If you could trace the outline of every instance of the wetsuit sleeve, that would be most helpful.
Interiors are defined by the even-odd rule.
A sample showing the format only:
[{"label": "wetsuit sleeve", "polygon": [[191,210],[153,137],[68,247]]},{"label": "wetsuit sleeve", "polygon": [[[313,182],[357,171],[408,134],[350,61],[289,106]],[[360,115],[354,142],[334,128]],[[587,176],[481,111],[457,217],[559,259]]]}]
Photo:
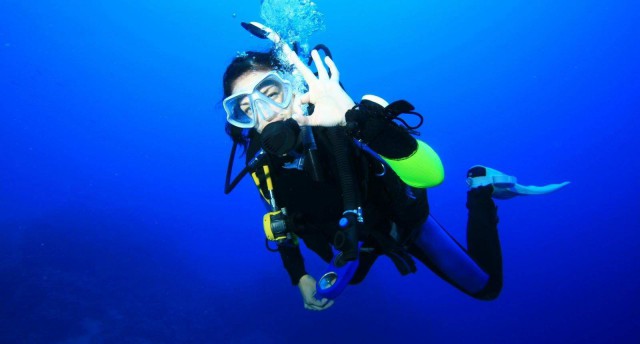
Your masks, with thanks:
[{"label": "wetsuit sleeve", "polygon": [[[278,249],[284,266],[290,277],[293,285],[297,285],[301,277],[307,274],[304,265],[304,260],[299,247],[297,238],[292,240],[288,240],[278,245]],[[272,210],[264,195],[269,190],[258,188],[264,201],[267,211]]]},{"label": "wetsuit sleeve", "polygon": [[378,105],[370,106],[361,102],[358,108],[354,108],[346,113],[347,130],[352,136],[368,145],[372,150],[380,155],[407,185],[418,188],[429,188],[441,184],[444,179],[444,170],[443,165],[437,153],[428,145],[424,142],[416,139],[404,128],[386,118],[383,108]]},{"label": "wetsuit sleeve", "polygon": [[[297,285],[301,277],[306,274],[303,257],[300,251],[297,238],[287,240],[277,246],[284,266],[290,277],[293,285]],[[268,194],[268,190],[264,184],[267,183],[260,184],[254,176],[254,180],[261,195],[267,211],[271,211],[271,207],[266,195]]]},{"label": "wetsuit sleeve", "polygon": [[282,259],[285,268],[288,273],[290,278],[293,285],[298,285],[300,278],[306,274],[307,274],[304,263],[304,260],[300,250],[299,245],[292,240],[288,240],[288,241],[282,244],[278,245],[278,250]]}]

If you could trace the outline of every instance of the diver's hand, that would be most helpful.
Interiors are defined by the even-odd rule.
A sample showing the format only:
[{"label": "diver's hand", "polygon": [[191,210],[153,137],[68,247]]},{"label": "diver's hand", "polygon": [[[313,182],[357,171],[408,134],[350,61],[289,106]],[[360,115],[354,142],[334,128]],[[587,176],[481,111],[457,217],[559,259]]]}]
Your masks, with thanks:
[{"label": "diver's hand", "polygon": [[321,300],[315,299],[316,291],[316,280],[312,276],[308,275],[304,275],[299,281],[298,286],[303,298],[304,306],[306,309],[319,311],[327,309],[333,305],[334,301],[324,298]]},{"label": "diver's hand", "polygon": [[351,98],[342,88],[339,83],[339,72],[333,61],[327,55],[324,60],[328,67],[331,73],[330,77],[317,51],[313,50],[311,54],[318,71],[318,77],[304,64],[300,63],[296,63],[296,67],[302,74],[309,87],[309,91],[303,95],[297,100],[298,105],[312,103],[315,107],[313,114],[309,116],[304,116],[298,113],[293,115],[293,119],[301,126],[320,126],[329,127],[339,125],[343,126],[346,124],[345,113],[350,109],[354,107],[355,103]]}]

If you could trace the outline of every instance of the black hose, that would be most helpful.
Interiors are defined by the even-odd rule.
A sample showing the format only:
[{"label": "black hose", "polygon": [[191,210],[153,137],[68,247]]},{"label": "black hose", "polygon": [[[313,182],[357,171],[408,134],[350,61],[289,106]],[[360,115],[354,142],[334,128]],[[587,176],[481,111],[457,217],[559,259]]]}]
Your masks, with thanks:
[{"label": "black hose", "polygon": [[224,193],[229,194],[249,171],[255,169],[259,162],[266,157],[265,151],[261,149],[256,155],[238,175],[234,179],[230,184],[230,179],[236,151],[237,147],[237,142],[234,142],[231,151],[229,159],[227,171],[225,179],[225,186]]},{"label": "black hose", "polygon": [[356,260],[358,257],[358,215],[350,211],[359,209],[360,203],[360,199],[359,190],[356,183],[353,162],[349,155],[349,150],[351,141],[342,128],[337,127],[333,127],[328,129],[330,139],[338,168],[338,175],[343,197],[343,207],[345,211],[343,217],[346,222],[341,230],[338,231],[334,239],[334,244],[338,250],[342,251],[342,260],[347,261]]}]

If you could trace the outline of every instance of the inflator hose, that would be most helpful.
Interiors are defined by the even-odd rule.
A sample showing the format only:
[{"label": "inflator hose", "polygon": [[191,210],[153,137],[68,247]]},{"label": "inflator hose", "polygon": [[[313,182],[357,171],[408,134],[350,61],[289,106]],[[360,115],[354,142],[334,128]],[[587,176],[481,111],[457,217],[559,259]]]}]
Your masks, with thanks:
[{"label": "inflator hose", "polygon": [[[358,259],[358,237],[357,233],[358,217],[356,214],[347,211],[359,209],[359,190],[356,184],[353,162],[349,157],[349,149],[351,140],[343,129],[339,127],[333,127],[328,129],[329,133],[329,137],[334,153],[338,170],[339,180],[343,196],[343,205],[345,212],[340,226],[344,228],[337,232],[334,239],[334,244],[338,250],[342,251],[342,257],[345,262]],[[345,218],[347,223],[343,223]]]}]

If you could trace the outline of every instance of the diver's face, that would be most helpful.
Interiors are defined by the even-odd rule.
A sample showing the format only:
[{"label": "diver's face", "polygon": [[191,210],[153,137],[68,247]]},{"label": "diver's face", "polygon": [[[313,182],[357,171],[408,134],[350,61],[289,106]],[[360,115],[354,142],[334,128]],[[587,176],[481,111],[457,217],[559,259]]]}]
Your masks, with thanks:
[{"label": "diver's face", "polygon": [[[246,93],[250,93],[254,88],[270,71],[249,71],[236,79],[232,85],[232,94]],[[295,101],[291,101],[287,107],[283,109],[278,108],[273,110],[277,112],[273,117],[266,121],[262,116],[258,115],[255,116],[257,123],[255,127],[259,133],[270,123],[286,120],[292,117]],[[267,83],[259,89],[260,92],[275,101],[279,103],[283,101],[284,94],[275,86]],[[240,103],[240,108],[250,116],[253,116],[251,107],[249,97],[245,97]]]}]

